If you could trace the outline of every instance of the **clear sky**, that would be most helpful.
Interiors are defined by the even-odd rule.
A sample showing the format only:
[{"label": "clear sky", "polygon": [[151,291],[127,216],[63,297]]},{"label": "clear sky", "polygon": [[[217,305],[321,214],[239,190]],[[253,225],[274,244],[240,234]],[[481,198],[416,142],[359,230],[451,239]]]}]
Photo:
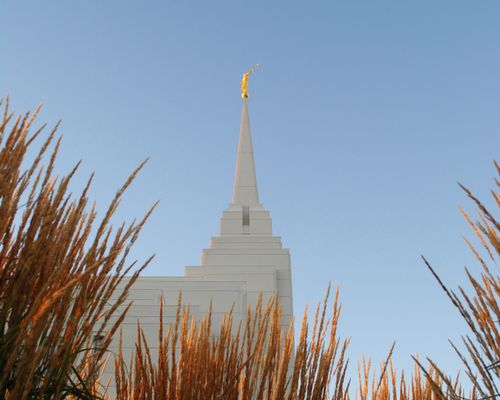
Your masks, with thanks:
[{"label": "clear sky", "polygon": [[350,356],[354,367],[363,352],[380,362],[396,339],[395,364],[408,369],[411,355],[430,356],[452,372],[460,365],[446,341],[467,332],[458,316],[421,262],[419,254],[425,254],[450,287],[464,281],[464,264],[478,271],[461,237],[471,233],[457,210],[457,203],[472,209],[455,182],[461,181],[483,198],[488,198],[500,141],[500,0],[339,1],[277,1],[265,2],[213,1],[71,1],[63,0],[41,1],[3,0],[0,4],[0,96],[10,95],[13,110],[24,112],[44,100],[45,106],[40,119],[52,125],[62,118],[63,145],[57,169],[62,175],[79,159],[85,160],[74,186],[77,191],[92,171],[97,171],[93,195],[102,212],[119,185],[142,158],[152,158],[124,200],[118,218],[129,219],[142,214],[156,198],[162,201],[138,242],[134,256],[144,259],[155,252],[157,257],[145,273],[149,275],[182,275],[184,266],[199,264],[201,251],[218,232],[219,216],[231,199],[241,106],[239,83],[242,73],[258,62],[262,67],[251,77],[249,105],[261,202],[271,211],[275,232],[291,250],[295,312],[300,315],[306,304],[314,305],[321,299],[329,281],[340,287],[343,309],[341,334],[351,337]]}]

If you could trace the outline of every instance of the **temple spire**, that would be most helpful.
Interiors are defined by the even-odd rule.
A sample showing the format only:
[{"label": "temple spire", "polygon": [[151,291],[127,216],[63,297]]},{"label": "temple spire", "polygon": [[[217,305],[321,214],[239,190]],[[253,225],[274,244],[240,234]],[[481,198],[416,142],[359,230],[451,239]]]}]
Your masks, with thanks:
[{"label": "temple spire", "polygon": [[242,113],[241,120],[239,142],[233,194],[233,204],[248,206],[259,204],[258,192],[256,176],[252,141],[250,125],[247,102],[247,98],[243,97]]}]

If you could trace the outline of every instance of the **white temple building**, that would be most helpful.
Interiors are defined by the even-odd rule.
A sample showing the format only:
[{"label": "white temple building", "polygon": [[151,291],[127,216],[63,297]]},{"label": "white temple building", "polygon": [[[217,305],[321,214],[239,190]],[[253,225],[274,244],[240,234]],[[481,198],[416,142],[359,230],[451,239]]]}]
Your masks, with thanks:
[{"label": "white temple building", "polygon": [[[157,345],[158,335],[160,298],[164,298],[164,323],[173,321],[176,315],[178,294],[182,290],[182,302],[189,306],[194,318],[199,320],[212,304],[213,326],[216,332],[220,325],[223,314],[228,312],[234,304],[234,323],[245,319],[248,306],[252,307],[256,305],[260,292],[262,292],[264,303],[278,291],[282,311],[282,326],[287,329],[292,318],[293,308],[290,254],[288,249],[282,247],[281,238],[273,235],[271,215],[260,202],[259,198],[247,101],[247,96],[243,96],[241,123],[232,201],[222,213],[219,235],[211,238],[209,247],[202,250],[201,265],[185,267],[184,276],[177,277],[163,276],[140,276],[131,289],[129,299],[134,302],[122,324],[124,358],[130,360],[130,355],[135,348],[138,319],[153,353]],[[117,354],[117,340],[109,349]]]}]

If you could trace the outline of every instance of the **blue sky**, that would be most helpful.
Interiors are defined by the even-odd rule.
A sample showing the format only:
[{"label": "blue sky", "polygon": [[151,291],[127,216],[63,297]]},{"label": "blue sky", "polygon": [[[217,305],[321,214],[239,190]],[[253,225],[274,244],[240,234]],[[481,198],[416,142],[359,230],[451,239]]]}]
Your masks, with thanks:
[{"label": "blue sky", "polygon": [[145,274],[153,275],[181,275],[185,265],[197,265],[210,237],[217,234],[220,215],[231,199],[241,106],[239,83],[242,73],[258,62],[262,67],[251,77],[249,104],[261,201],[271,211],[275,232],[291,250],[295,312],[300,315],[306,304],[314,305],[321,299],[329,280],[339,288],[343,304],[342,335],[351,337],[350,356],[354,367],[363,352],[381,363],[392,342],[396,340],[395,365],[409,369],[412,354],[432,357],[451,372],[460,366],[446,340],[457,340],[466,329],[422,263],[419,255],[425,254],[450,287],[465,282],[463,266],[476,267],[461,237],[471,233],[457,211],[457,203],[473,210],[455,183],[460,180],[487,202],[500,140],[500,2],[496,0],[470,1],[461,0],[284,2],[192,1],[55,1],[46,2],[5,0],[0,3],[0,96],[10,95],[12,108],[19,113],[33,108],[42,100],[45,104],[40,120],[52,125],[62,118],[63,144],[57,170],[63,175],[80,158],[85,162],[73,186],[76,192],[93,170],[97,172],[92,194],[102,212],[121,182],[143,158],[152,158],[124,200],[117,220],[139,216],[158,198],[161,203],[143,233],[133,256],[144,259],[155,252],[156,258]]}]

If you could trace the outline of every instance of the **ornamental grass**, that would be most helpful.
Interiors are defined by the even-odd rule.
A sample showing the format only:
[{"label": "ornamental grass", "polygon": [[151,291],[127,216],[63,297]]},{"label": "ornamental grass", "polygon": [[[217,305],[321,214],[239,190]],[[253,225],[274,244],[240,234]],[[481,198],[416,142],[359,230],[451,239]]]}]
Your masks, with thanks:
[{"label": "ornamental grass", "polygon": [[[7,98],[0,105],[3,110],[0,125],[0,398],[16,400],[21,399],[98,398],[98,386],[95,381],[106,350],[125,313],[112,325],[107,323],[119,305],[125,304],[128,290],[147,263],[139,267],[112,307],[107,307],[107,303],[122,278],[130,272],[134,263],[127,264],[126,258],[150,212],[138,223],[124,224],[115,229],[109,224],[124,192],[142,167],[137,168],[117,193],[103,217],[98,219],[95,206],[90,206],[87,195],[92,178],[78,197],[71,196],[68,189],[71,180],[77,171],[78,165],[66,176],[60,178],[54,175],[55,162],[61,140],[56,138],[57,125],[43,140],[41,136],[44,126],[32,132],[32,126],[39,110],[15,117],[9,110]],[[41,139],[33,160],[28,160],[28,151]],[[94,345],[94,338],[103,336],[102,345],[98,350]]]},{"label": "ornamental grass", "polygon": [[281,327],[281,310],[275,296],[265,307],[260,299],[255,309],[248,311],[245,323],[239,322],[234,334],[232,312],[225,317],[219,330],[214,335],[210,313],[198,324],[192,319],[188,310],[181,312],[184,308],[179,305],[175,322],[168,326],[165,333],[160,318],[158,357],[153,360],[149,346],[139,325],[135,356],[128,364],[121,354],[115,361],[117,399],[306,399],[327,399],[329,391],[338,399],[347,398],[346,370],[347,366],[346,352],[348,340],[338,340],[337,331],[340,308],[337,291],[331,314],[327,314],[328,292],[322,307],[317,307],[312,331],[304,313],[299,341],[294,351],[294,336],[293,323],[285,333]]},{"label": "ornamental grass", "polygon": [[[260,300],[256,308],[248,309],[245,322],[234,321],[232,311],[228,312],[219,329],[214,329],[211,312],[196,322],[180,297],[175,322],[163,325],[163,307],[159,311],[158,343],[148,343],[138,322],[135,352],[130,360],[125,360],[122,351],[111,360],[108,350],[112,338],[120,335],[120,325],[128,309],[127,294],[148,261],[139,266],[127,260],[131,248],[154,207],[139,221],[112,228],[111,221],[123,195],[143,165],[139,166],[119,190],[103,217],[99,218],[88,197],[92,176],[78,197],[69,192],[70,182],[78,170],[78,163],[67,176],[57,177],[54,172],[60,141],[56,136],[57,127],[45,135],[43,127],[32,129],[38,111],[15,117],[5,99],[0,105],[3,111],[0,121],[0,399],[77,399],[158,400],[237,399],[339,399],[382,400],[499,399],[500,358],[498,257],[500,253],[500,222],[464,185],[463,190],[477,208],[477,216],[473,217],[461,210],[477,239],[465,241],[477,259],[479,273],[466,268],[465,275],[472,289],[449,289],[424,257],[424,263],[467,324],[468,330],[461,344],[451,343],[464,370],[459,377],[450,377],[430,358],[415,361],[414,371],[400,371],[392,364],[393,345],[384,361],[375,368],[369,358],[359,363],[357,377],[348,377],[348,340],[337,336],[341,307],[337,290],[329,307],[329,290],[310,323],[306,312],[284,332],[281,326],[281,309],[276,297],[266,304]],[[114,394],[102,378],[106,359],[114,365]],[[495,179],[495,187],[492,191],[495,209],[500,208],[499,181]],[[119,295],[114,292],[128,273],[133,275]],[[495,162],[496,172],[500,176],[500,167]]]}]

